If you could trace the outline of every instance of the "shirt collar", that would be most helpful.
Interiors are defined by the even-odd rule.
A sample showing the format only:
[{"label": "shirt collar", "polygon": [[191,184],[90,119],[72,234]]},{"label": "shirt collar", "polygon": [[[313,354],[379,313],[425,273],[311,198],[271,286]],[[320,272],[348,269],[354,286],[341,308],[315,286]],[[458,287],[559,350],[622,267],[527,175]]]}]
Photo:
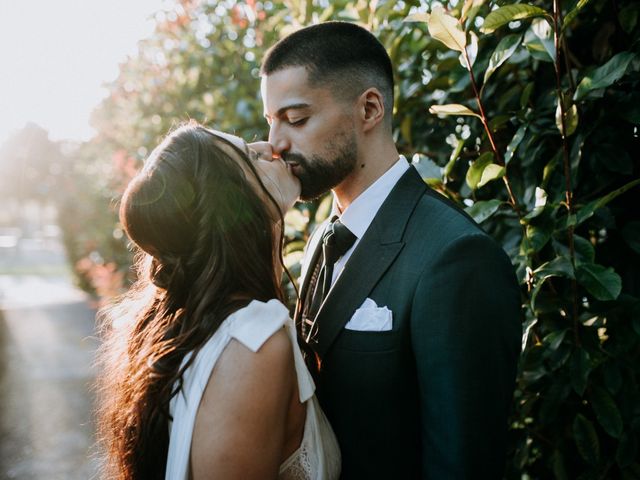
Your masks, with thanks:
[{"label": "shirt collar", "polygon": [[407,160],[404,156],[400,156],[399,160],[371,185],[354,200],[340,216],[334,199],[331,216],[338,215],[342,224],[343,224],[360,240],[372,222],[379,209],[397,182],[410,166]]}]

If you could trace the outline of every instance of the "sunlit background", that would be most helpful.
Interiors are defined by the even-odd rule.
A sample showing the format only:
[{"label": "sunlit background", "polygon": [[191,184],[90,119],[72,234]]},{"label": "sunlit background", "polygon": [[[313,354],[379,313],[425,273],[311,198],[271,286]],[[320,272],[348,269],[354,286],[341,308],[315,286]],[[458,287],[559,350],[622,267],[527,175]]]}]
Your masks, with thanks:
[{"label": "sunlit background", "polygon": [[[132,253],[116,214],[123,189],[161,138],[176,124],[192,119],[251,140],[267,136],[259,89],[259,64],[267,48],[299,27],[332,19],[356,22],[374,32],[390,54],[396,79],[393,133],[399,151],[413,161],[426,183],[467,210],[509,253],[521,284],[529,340],[518,385],[506,478],[573,478],[638,477],[637,406],[640,402],[637,373],[631,373],[640,343],[639,316],[640,222],[633,206],[638,205],[638,133],[640,126],[640,4],[634,0],[553,1],[427,0],[0,0],[0,479],[87,480],[97,472],[91,411],[96,310],[130,286]],[[330,210],[330,196],[322,202],[299,204],[287,214],[284,260],[296,276],[305,241]],[[430,34],[425,21],[436,6],[445,6],[449,25]],[[612,390],[604,415],[583,398],[583,392]],[[560,53],[556,52],[551,18],[554,6],[562,9]],[[499,25],[482,29],[499,6],[512,8]],[[448,29],[468,40],[467,63],[460,47],[450,43]],[[573,275],[569,258],[572,248],[589,275]],[[568,305],[579,312],[570,335],[566,329]],[[621,320],[635,307],[634,329]],[[572,215],[567,209],[567,183],[572,187]],[[592,340],[574,345],[578,330]]]},{"label": "sunlit background", "polygon": [[154,15],[162,6],[162,0],[113,0],[108,2],[92,0],[21,1],[1,0],[0,5],[0,56],[2,64],[0,79],[0,143],[5,141],[11,133],[21,129],[28,122],[34,122],[48,131],[52,140],[88,140],[95,132],[89,125],[90,113],[108,93],[104,83],[115,80],[119,72],[118,67],[129,55],[135,54],[139,40],[150,35],[155,25]]}]

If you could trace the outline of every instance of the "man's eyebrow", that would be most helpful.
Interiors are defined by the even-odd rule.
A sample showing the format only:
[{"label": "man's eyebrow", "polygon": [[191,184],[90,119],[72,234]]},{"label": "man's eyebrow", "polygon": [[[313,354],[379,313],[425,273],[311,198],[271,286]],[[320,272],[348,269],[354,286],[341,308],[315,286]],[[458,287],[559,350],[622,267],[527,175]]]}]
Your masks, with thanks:
[{"label": "man's eyebrow", "polygon": [[[296,104],[287,105],[278,109],[275,116],[279,117],[283,115],[289,110],[298,110],[308,108],[310,107],[310,104],[304,103],[294,103]],[[268,117],[267,113],[264,117]]]}]

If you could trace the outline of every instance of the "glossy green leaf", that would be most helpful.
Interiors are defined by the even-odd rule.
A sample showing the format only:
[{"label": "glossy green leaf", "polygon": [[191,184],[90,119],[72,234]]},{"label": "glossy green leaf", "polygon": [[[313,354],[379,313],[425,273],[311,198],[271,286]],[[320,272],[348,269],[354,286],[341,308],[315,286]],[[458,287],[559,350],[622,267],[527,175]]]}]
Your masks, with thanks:
[{"label": "glossy green leaf", "polygon": [[602,197],[591,202],[578,209],[576,225],[579,225],[587,219],[592,216],[595,211],[605,206],[614,199],[639,185],[640,185],[640,179],[636,179]]},{"label": "glossy green leaf", "polygon": [[429,108],[429,112],[433,114],[445,115],[446,116],[452,115],[461,116],[474,116],[480,118],[482,117],[467,107],[463,105],[457,104],[448,104],[446,105],[433,105]]},{"label": "glossy green leaf", "polygon": [[507,146],[506,151],[504,157],[505,164],[508,165],[511,160],[512,159],[516,149],[523,139],[525,135],[527,129],[527,125],[525,124],[520,126]]},{"label": "glossy green leaf", "polygon": [[622,418],[618,408],[615,402],[609,393],[603,388],[593,384],[589,391],[588,399],[596,415],[598,422],[608,434],[615,438],[620,438],[623,428]]},{"label": "glossy green leaf", "polygon": [[565,337],[568,331],[567,328],[563,330],[558,330],[551,333],[546,336],[543,340],[543,344],[547,346],[548,351],[553,351],[558,349]]},{"label": "glossy green leaf", "polygon": [[554,221],[546,213],[535,218],[527,225],[525,229],[527,245],[527,252],[530,254],[540,251],[548,242],[552,237],[555,227]]},{"label": "glossy green leaf", "polygon": [[539,40],[551,60],[555,62],[556,57],[555,44],[553,32],[553,29],[546,18],[537,18],[533,20],[530,28],[533,33]]},{"label": "glossy green leaf", "polygon": [[523,44],[532,57],[538,60],[551,63],[554,62],[554,57],[550,54],[548,45],[536,34],[532,28],[529,28],[525,33],[523,41]]},{"label": "glossy green leaf", "polygon": [[513,21],[548,15],[546,11],[538,7],[526,4],[518,4],[514,5],[509,5],[501,7],[491,12],[486,18],[480,30],[484,33],[491,33],[497,29]]},{"label": "glossy green leaf", "polygon": [[577,262],[580,263],[580,262],[593,263],[595,259],[595,249],[592,243],[588,240],[578,235],[574,235],[574,248]]},{"label": "glossy green leaf", "polygon": [[605,267],[601,265],[584,263],[578,266],[576,270],[576,277],[579,283],[585,287],[596,299],[603,301],[615,300],[621,292],[621,277],[610,267]]},{"label": "glossy green leaf", "polygon": [[468,186],[472,189],[476,189],[482,177],[482,173],[487,165],[492,164],[493,160],[493,152],[485,152],[472,163],[467,172],[466,177],[466,182]]},{"label": "glossy green leaf", "polygon": [[517,49],[523,36],[515,34],[510,34],[501,39],[491,56],[489,63],[484,76],[484,83],[486,83],[490,77]]},{"label": "glossy green leaf", "polygon": [[486,166],[483,171],[480,180],[477,185],[478,189],[483,186],[490,182],[501,178],[505,175],[506,171],[505,167],[497,164],[492,163]]},{"label": "glossy green leaf", "polygon": [[591,421],[586,418],[581,414],[577,414],[573,421],[572,430],[577,449],[580,455],[585,461],[591,465],[594,465],[598,463],[600,459],[600,443],[595,429]]},{"label": "glossy green leaf", "polygon": [[429,33],[432,37],[445,44],[449,48],[461,52],[464,50],[467,44],[465,32],[462,29],[457,19],[447,14],[441,6],[435,6],[427,22]]},{"label": "glossy green leaf", "polygon": [[504,202],[496,199],[485,201],[478,201],[472,206],[465,209],[466,212],[478,223],[482,222],[493,215],[500,207]]},{"label": "glossy green leaf", "polygon": [[533,273],[539,278],[547,278],[553,276],[559,276],[567,278],[574,278],[575,276],[574,269],[568,257],[559,256],[551,261],[545,263],[536,269]]},{"label": "glossy green leaf", "polygon": [[613,57],[606,63],[600,67],[595,69],[590,75],[583,77],[576,89],[574,96],[574,101],[579,101],[591,91],[598,89],[605,88],[611,85],[623,77],[629,65],[635,56],[635,53],[626,51],[619,53]]}]

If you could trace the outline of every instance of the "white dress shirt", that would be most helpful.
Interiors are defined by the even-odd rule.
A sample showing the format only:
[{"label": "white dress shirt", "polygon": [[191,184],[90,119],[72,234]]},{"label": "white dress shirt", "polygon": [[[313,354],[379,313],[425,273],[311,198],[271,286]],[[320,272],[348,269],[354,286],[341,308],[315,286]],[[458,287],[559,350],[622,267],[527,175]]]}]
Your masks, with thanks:
[{"label": "white dress shirt", "polygon": [[350,204],[340,216],[334,199],[331,217],[338,214],[341,222],[357,237],[351,248],[335,262],[333,273],[332,284],[336,281],[353,252],[369,227],[380,208],[398,181],[410,166],[405,156],[400,156],[399,160]]}]

